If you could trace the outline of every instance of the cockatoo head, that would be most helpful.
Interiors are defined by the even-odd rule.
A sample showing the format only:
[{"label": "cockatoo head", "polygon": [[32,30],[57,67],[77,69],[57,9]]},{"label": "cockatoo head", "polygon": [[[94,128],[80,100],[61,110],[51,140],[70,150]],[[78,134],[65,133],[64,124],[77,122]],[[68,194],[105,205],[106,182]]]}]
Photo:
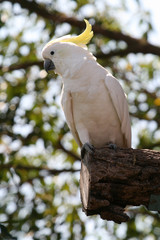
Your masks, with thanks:
[{"label": "cockatoo head", "polygon": [[46,44],[42,51],[42,56],[44,59],[44,67],[47,72],[53,70],[58,74],[64,76],[69,76],[69,72],[73,74],[73,72],[78,71],[79,67],[89,58],[93,58],[93,55],[87,50],[86,45],[90,40],[93,36],[92,28],[88,21],[86,20],[85,19],[86,24],[86,28],[84,32],[78,36],[73,37],[67,36],[66,36],[53,40]]}]

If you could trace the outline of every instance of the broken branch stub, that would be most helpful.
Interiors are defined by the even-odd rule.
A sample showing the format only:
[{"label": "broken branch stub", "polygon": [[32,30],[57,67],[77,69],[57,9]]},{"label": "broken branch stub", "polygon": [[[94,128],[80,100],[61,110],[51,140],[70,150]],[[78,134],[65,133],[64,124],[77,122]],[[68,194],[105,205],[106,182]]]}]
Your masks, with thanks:
[{"label": "broken branch stub", "polygon": [[96,149],[93,155],[87,153],[81,163],[80,186],[81,198],[83,210],[87,215],[99,214],[102,219],[112,220],[118,223],[129,221],[129,218],[125,212],[125,207],[129,205],[135,206],[144,205],[150,210],[160,211],[160,152],[146,149],[122,149],[118,148],[116,151],[106,146],[100,149]]}]

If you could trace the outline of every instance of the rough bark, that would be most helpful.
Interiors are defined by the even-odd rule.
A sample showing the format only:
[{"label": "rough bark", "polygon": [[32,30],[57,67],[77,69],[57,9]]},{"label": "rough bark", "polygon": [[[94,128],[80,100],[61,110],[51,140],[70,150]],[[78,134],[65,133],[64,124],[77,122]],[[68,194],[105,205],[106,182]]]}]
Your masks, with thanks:
[{"label": "rough bark", "polygon": [[125,212],[125,206],[130,205],[137,206],[142,205],[146,206],[150,210],[160,210],[160,203],[159,205],[160,197],[160,152],[146,149],[121,149],[113,150],[106,147],[100,149],[96,149],[93,155],[87,153],[81,163],[80,187],[83,210],[87,215],[100,214],[101,219],[112,220],[118,223],[124,222],[129,220],[129,218]]}]

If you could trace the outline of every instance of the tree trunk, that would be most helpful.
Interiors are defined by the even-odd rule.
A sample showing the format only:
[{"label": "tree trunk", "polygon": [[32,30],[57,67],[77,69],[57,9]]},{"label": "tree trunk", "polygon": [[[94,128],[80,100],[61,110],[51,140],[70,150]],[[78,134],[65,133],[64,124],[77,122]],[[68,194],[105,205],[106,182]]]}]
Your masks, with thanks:
[{"label": "tree trunk", "polygon": [[81,163],[80,187],[83,210],[87,215],[100,214],[101,219],[112,220],[118,223],[128,221],[129,219],[125,212],[125,208],[127,205],[131,205],[135,206],[144,205],[150,210],[160,211],[160,152],[146,149],[116,149],[118,150],[109,149],[107,146],[100,149],[96,149],[93,155],[87,153]]}]

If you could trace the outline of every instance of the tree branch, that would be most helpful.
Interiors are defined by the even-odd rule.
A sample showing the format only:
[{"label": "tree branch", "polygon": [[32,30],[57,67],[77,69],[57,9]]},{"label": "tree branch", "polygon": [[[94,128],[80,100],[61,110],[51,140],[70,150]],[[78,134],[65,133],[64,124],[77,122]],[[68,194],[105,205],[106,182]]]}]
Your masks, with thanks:
[{"label": "tree branch", "polygon": [[60,141],[59,140],[59,144],[58,142],[57,148],[60,148],[61,149],[67,154],[71,157],[75,159],[73,160],[79,160],[80,162],[80,156],[71,151],[70,151],[65,148],[64,147]]},{"label": "tree branch", "polygon": [[[158,46],[158,50],[157,52],[157,48],[156,46],[156,50],[153,45],[151,47],[151,44],[147,43],[146,43],[147,44],[146,46],[136,45],[137,46],[128,45],[128,47],[124,49],[116,50],[111,51],[108,53],[102,53],[102,52],[95,55],[97,57],[95,58],[101,59],[99,58],[104,59],[110,58],[116,56],[122,57],[125,56],[130,53],[141,53],[145,54],[152,53],[152,54],[160,56],[160,49]],[[148,48],[146,47],[147,45],[148,47]]]},{"label": "tree branch", "polygon": [[72,173],[80,171],[81,170],[71,169],[63,169],[59,170],[51,169],[47,167],[43,166],[44,167],[29,166],[18,164],[19,165],[12,164],[8,163],[10,164],[2,164],[0,165],[0,169],[10,169],[12,168],[16,170],[20,170],[33,171],[46,171],[50,174],[53,175],[57,175],[61,173],[65,173],[70,172]]},{"label": "tree branch", "polygon": [[93,155],[90,154],[86,155],[82,162],[80,181],[80,186],[83,209],[87,215],[100,214],[102,219],[112,220],[118,223],[128,221],[129,219],[125,212],[125,206],[130,205],[137,206],[142,205],[146,206],[149,210],[158,211],[160,210],[160,152],[147,149],[123,149],[111,150],[108,146],[100,149],[96,149]]},{"label": "tree branch", "polygon": [[38,61],[30,61],[30,62],[28,61],[23,63],[19,63],[13,64],[9,66],[4,66],[0,65],[0,70],[2,70],[4,72],[12,71],[22,69],[27,69],[29,67],[36,65],[40,67],[41,69],[43,66],[43,61],[36,60]]},{"label": "tree branch", "polygon": [[[132,37],[121,32],[117,31],[110,30],[96,24],[94,26],[93,24],[93,29],[94,33],[103,35],[104,36],[108,38],[113,39],[117,41],[123,41],[127,43],[128,47],[126,50],[126,53],[125,53],[125,50],[121,52],[126,54],[130,52],[139,53],[137,52],[146,53],[150,53],[155,55],[160,56],[160,47],[151,44],[144,39],[140,39]],[[55,23],[61,23],[66,22],[81,29],[85,27],[84,21],[81,21],[73,17],[68,17],[67,15],[54,11],[50,12],[44,5],[37,4],[37,3],[33,1],[29,1],[25,0],[26,1],[16,0],[7,0],[8,1],[12,3],[19,3],[22,8],[28,9],[31,13],[33,12],[42,17]],[[7,1],[5,0],[0,0],[2,1],[0,2]]]}]

